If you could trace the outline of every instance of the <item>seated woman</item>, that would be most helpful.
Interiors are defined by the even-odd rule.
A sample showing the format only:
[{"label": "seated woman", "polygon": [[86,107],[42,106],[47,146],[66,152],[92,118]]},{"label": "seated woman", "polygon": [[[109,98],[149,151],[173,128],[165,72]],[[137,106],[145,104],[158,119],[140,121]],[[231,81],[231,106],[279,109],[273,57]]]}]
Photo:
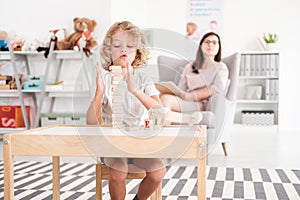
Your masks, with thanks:
[{"label": "seated woman", "polygon": [[196,58],[193,63],[187,64],[184,69],[178,86],[186,92],[181,95],[177,96],[169,94],[161,94],[161,101],[165,107],[170,107],[172,111],[183,112],[187,113],[191,112],[200,111],[206,110],[207,103],[209,99],[212,95],[217,93],[222,94],[224,93],[228,80],[228,76],[229,74],[227,66],[221,61],[221,43],[219,35],[213,32],[208,32],[203,36],[201,40],[197,51]]}]

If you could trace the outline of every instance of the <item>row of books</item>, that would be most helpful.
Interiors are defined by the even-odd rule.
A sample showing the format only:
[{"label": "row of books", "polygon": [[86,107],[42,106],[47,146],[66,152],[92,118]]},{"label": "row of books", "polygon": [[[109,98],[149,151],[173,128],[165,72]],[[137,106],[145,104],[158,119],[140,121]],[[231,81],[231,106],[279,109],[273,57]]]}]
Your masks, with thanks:
[{"label": "row of books", "polygon": [[278,76],[279,72],[279,54],[277,53],[272,53],[268,54],[241,54],[240,72],[240,76]]},{"label": "row of books", "polygon": [[277,79],[268,79],[266,80],[265,89],[265,99],[268,100],[276,100],[276,101],[278,100],[279,84],[279,80]]}]

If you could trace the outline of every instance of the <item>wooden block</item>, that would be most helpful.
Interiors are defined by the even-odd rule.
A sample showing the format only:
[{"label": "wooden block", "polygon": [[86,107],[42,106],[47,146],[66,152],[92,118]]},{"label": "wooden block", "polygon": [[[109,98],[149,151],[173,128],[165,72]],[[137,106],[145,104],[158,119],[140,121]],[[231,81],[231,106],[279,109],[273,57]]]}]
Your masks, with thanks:
[{"label": "wooden block", "polygon": [[10,85],[8,84],[0,84],[0,90],[10,90]]},{"label": "wooden block", "polygon": [[12,76],[8,76],[0,75],[0,80],[12,80],[14,78]]},{"label": "wooden block", "polygon": [[122,70],[122,67],[120,66],[115,66],[113,65],[108,68],[111,70]]},{"label": "wooden block", "polygon": [[158,108],[150,109],[149,112],[149,117],[151,120],[160,122],[164,124],[167,122],[172,122],[186,124],[191,125],[200,123],[201,119],[202,121],[202,116],[201,112],[195,112],[192,114],[188,114],[177,112],[170,111],[170,109],[165,107],[160,107],[162,108]]}]

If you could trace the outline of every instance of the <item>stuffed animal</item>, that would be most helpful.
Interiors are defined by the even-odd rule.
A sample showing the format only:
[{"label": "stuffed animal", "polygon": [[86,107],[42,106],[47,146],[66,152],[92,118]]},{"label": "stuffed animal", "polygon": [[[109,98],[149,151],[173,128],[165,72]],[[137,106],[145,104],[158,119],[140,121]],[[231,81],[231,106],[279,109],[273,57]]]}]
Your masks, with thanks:
[{"label": "stuffed animal", "polygon": [[14,51],[22,51],[22,48],[24,44],[24,40],[22,36],[16,34],[14,37],[14,39],[15,40],[11,41],[11,45]]},{"label": "stuffed animal", "polygon": [[87,55],[90,55],[91,50],[95,49],[97,46],[97,42],[91,35],[96,25],[96,21],[88,18],[79,18],[77,17],[73,19],[75,32],[74,32],[68,36],[64,39],[59,41],[57,41],[57,49],[60,50],[78,50],[81,48],[84,50]]},{"label": "stuffed animal", "polygon": [[0,51],[6,51],[10,50],[8,48],[7,40],[6,42],[8,36],[7,32],[3,30],[0,30]]},{"label": "stuffed animal", "polygon": [[25,40],[24,44],[22,48],[22,51],[36,51],[39,46],[40,46],[39,42],[35,39],[31,39],[33,40]]},{"label": "stuffed animal", "polygon": [[64,36],[65,34],[65,29],[53,29],[55,30],[50,30],[51,36],[50,34],[50,39],[49,43],[47,47],[41,46],[40,46],[36,49],[39,53],[41,51],[45,51],[44,55],[46,59],[48,57],[50,50],[51,43],[54,43],[54,50],[58,50],[57,46],[57,42],[60,34],[58,33],[61,33],[63,31]]}]

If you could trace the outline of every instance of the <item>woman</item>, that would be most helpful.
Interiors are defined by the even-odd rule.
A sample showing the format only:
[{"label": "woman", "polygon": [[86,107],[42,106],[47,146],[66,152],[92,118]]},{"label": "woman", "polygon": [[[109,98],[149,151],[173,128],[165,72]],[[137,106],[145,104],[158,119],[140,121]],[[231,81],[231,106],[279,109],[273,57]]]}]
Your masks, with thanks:
[{"label": "woman", "polygon": [[221,60],[221,43],[220,38],[218,34],[214,32],[208,32],[203,36],[201,40],[197,51],[196,58],[193,62],[186,65],[181,76],[178,86],[186,92],[180,96],[176,96],[169,94],[165,94],[161,95],[161,101],[165,107],[170,107],[172,111],[183,112],[190,112],[201,111],[206,110],[207,103],[210,97],[214,94],[223,94],[227,85],[229,72],[227,67]]}]

